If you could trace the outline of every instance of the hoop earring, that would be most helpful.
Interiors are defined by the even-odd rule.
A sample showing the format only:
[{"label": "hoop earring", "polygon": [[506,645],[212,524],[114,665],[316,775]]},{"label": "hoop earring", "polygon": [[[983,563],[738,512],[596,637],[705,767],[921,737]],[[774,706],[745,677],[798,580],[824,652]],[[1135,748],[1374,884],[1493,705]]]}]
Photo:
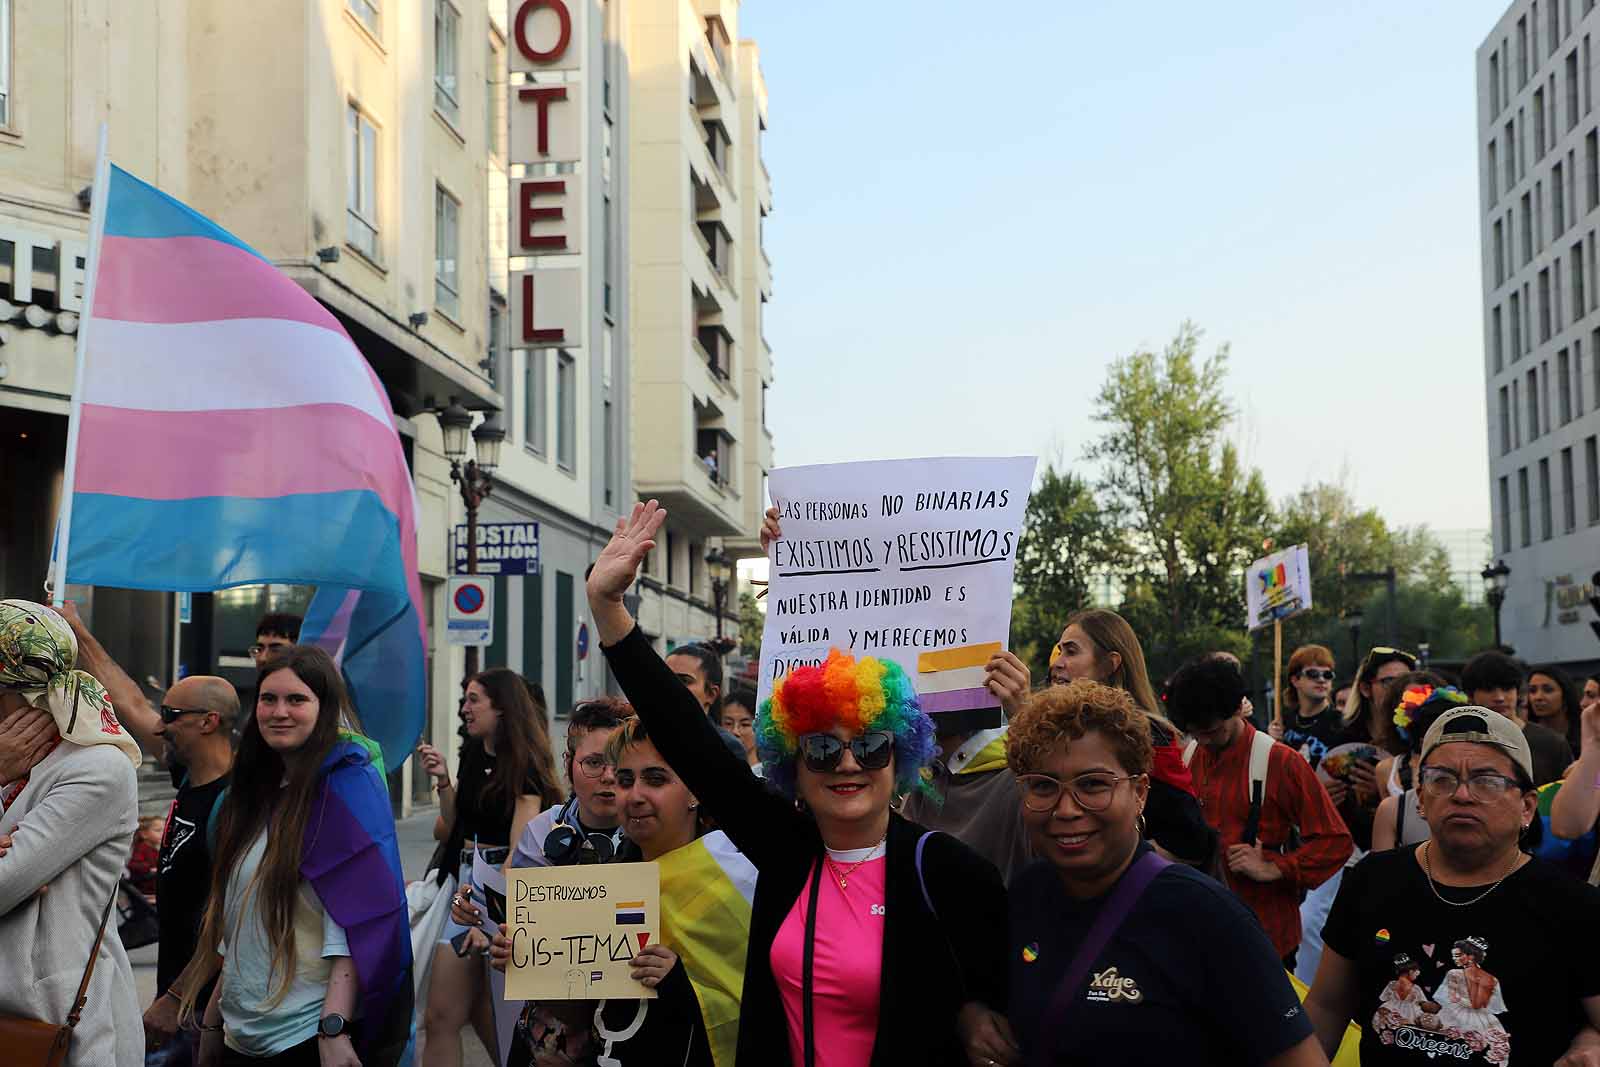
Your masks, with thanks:
[{"label": "hoop earring", "polygon": [[1141,809],[1136,815],[1136,830],[1141,838],[1146,838],[1146,822],[1144,814]]}]

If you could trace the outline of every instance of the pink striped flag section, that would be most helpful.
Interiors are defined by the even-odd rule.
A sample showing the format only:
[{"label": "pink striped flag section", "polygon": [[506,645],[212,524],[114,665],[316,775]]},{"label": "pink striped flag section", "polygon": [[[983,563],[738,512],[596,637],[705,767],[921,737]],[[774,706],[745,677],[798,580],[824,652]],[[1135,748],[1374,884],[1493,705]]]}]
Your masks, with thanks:
[{"label": "pink striped flag section", "polygon": [[[67,577],[68,582],[144,589],[203,591],[258,583],[313,584],[319,589],[302,640],[337,646],[367,734],[379,741],[391,770],[409,754],[424,722],[424,633],[412,482],[387,395],[363,356],[331,313],[252,248],[182,203],[114,166],[109,168],[103,223],[85,351]],[[318,629],[339,626],[336,640]]]}]

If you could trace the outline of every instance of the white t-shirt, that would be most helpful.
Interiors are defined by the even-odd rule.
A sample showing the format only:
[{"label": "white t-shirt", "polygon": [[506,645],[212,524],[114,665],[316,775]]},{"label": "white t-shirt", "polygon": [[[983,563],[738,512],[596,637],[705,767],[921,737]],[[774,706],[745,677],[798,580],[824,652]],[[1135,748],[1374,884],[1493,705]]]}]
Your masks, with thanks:
[{"label": "white t-shirt", "polygon": [[350,956],[345,933],[327,914],[310,884],[301,881],[295,913],[296,971],[284,997],[274,1002],[272,994],[282,975],[272,973],[273,952],[263,921],[257,876],[265,851],[267,834],[263,831],[246,851],[230,877],[226,896],[224,939],[219,949],[224,958],[221,1003],[225,1043],[232,1049],[258,1058],[274,1055],[316,1037],[334,958]]}]

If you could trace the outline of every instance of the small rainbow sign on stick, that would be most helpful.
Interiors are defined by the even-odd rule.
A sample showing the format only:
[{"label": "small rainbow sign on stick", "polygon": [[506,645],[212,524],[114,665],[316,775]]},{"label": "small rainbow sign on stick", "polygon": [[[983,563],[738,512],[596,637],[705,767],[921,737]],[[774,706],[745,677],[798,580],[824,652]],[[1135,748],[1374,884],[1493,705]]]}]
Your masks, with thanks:
[{"label": "small rainbow sign on stick", "polygon": [[1246,575],[1248,620],[1247,626],[1251,631],[1309,610],[1313,606],[1307,545],[1301,544],[1264,557],[1251,564]]}]

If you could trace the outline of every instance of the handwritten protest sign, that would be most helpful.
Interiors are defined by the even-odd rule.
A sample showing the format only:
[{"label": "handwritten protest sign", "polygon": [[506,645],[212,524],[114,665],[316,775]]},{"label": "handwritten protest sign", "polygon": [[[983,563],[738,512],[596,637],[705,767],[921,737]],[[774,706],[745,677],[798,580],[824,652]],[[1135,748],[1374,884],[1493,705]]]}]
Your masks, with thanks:
[{"label": "handwritten protest sign", "polygon": [[824,662],[830,649],[896,660],[912,679],[925,709],[954,730],[998,724],[997,702],[983,685],[983,664],[1008,641],[1016,550],[1036,460],[1032,457],[893,460],[783,468],[770,472],[770,491],[784,534],[770,546],[770,583],[758,682],[760,700],[770,693],[774,680],[796,667]]},{"label": "handwritten protest sign", "polygon": [[1302,544],[1274,553],[1252,563],[1246,575],[1247,591],[1248,629],[1254,630],[1274,622],[1279,622],[1313,607],[1307,546]]},{"label": "handwritten protest sign", "polygon": [[512,946],[504,994],[511,1000],[635,999],[656,997],[656,992],[631,979],[628,961],[659,935],[659,869],[656,863],[616,863],[578,866],[519,868],[511,870],[506,928]]}]

